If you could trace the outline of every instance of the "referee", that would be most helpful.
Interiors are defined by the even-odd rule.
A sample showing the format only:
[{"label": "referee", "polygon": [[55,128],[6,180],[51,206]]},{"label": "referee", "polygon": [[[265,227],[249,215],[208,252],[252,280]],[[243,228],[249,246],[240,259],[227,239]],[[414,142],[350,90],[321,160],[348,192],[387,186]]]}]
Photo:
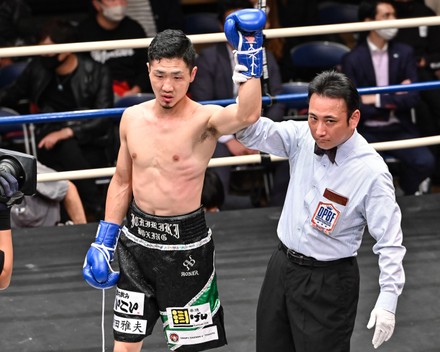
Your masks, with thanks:
[{"label": "referee", "polygon": [[375,327],[372,342],[375,349],[390,338],[394,330],[396,305],[404,285],[405,277],[402,262],[406,250],[402,243],[401,212],[396,202],[392,176],[383,160],[379,155],[356,130],[360,117],[358,92],[352,82],[344,74],[328,71],[316,76],[309,86],[309,109],[307,122],[292,121],[278,122],[262,117],[254,124],[237,133],[237,138],[247,147],[289,159],[291,177],[277,231],[279,242],[270,260],[260,294],[257,311],[257,352],[344,352],[350,350],[350,340],[355,322],[359,293],[359,272],[356,258],[366,226],[376,242],[372,250],[378,256],[380,293],[372,310],[367,328]]}]

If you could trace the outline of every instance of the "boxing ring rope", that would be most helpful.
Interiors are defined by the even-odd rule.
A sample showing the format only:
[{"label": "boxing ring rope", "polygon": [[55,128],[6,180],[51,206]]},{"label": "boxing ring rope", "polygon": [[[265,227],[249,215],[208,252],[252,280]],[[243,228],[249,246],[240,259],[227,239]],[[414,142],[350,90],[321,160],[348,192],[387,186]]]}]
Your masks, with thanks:
[{"label": "boxing ring rope", "polygon": [[[369,31],[373,29],[386,28],[404,28],[411,27],[440,25],[440,16],[431,16],[418,18],[380,21],[358,22],[338,24],[297,27],[266,29],[264,33],[267,39],[283,37],[297,37],[350,32]],[[25,46],[15,47],[0,48],[0,57],[10,57],[29,56],[45,54],[69,52],[83,52],[97,50],[133,48],[145,48],[150,45],[152,38],[133,39],[95,42],[85,42],[62,44]],[[222,33],[216,33],[188,35],[194,44],[203,44],[226,41],[226,36]]]},{"label": "boxing ring rope", "polygon": [[[126,108],[109,108],[105,109],[95,109],[48,113],[43,113],[7,116],[0,117],[0,125],[8,125],[28,123],[45,123],[59,121],[73,120],[93,117],[96,118],[119,118]],[[440,89],[440,80],[438,81],[432,81],[402,85],[391,85],[387,86],[359,88],[358,91],[360,95],[369,94],[389,93],[403,91],[417,90]],[[293,93],[291,94],[283,94],[271,97],[267,96],[262,97],[263,104],[268,105],[276,102],[297,101],[301,100],[305,101],[307,98],[307,93]],[[229,105],[235,103],[235,99],[224,99],[222,100],[212,100],[200,101],[201,104],[215,104],[223,106]]]},{"label": "boxing ring rope", "polygon": [[[364,31],[383,28],[401,28],[440,25],[440,16],[414,18],[382,21],[358,22],[326,25],[268,29],[263,31],[267,39],[282,37],[293,37]],[[69,52],[84,52],[96,50],[131,48],[147,48],[151,42],[152,38],[133,39],[112,41],[25,46],[18,47],[0,48],[0,57],[14,57]],[[0,125],[31,123],[39,123],[95,117],[95,118],[120,117],[125,108],[113,108],[42,114],[31,114],[18,116],[4,117],[0,118]],[[61,180],[109,177],[115,173],[115,167],[106,168],[58,172],[37,175],[37,182],[44,182]],[[370,144],[378,151],[382,151],[440,144],[440,135],[420,138]],[[273,155],[255,155],[218,158],[211,158],[208,167],[214,167],[267,162],[267,157],[272,162],[287,160]],[[359,88],[359,94],[371,94],[391,92],[406,90],[435,89],[440,88],[440,81],[381,87]],[[202,44],[227,41],[223,32],[206,34],[188,35],[193,44]],[[269,104],[294,100],[307,100],[307,94],[285,94],[273,97],[263,96],[263,104]],[[235,102],[235,98],[229,100],[222,100],[199,102],[203,104],[216,104],[225,106]]]},{"label": "boxing ring rope", "polygon": [[[7,116],[0,118],[0,126],[5,125],[29,123],[35,123],[33,124],[88,118],[115,118],[121,116],[125,108],[111,108],[107,109],[99,109],[49,113],[31,114],[16,116]],[[67,179],[72,180],[77,179],[110,177],[114,174],[115,168],[113,167],[106,168],[58,172],[37,175],[37,182],[43,182],[54,181]],[[283,161],[287,159],[271,155],[256,155],[239,156],[218,158],[212,158],[207,167],[215,167],[236,165],[266,163],[269,157],[271,162]],[[377,151],[382,151],[440,144],[440,136],[432,136],[427,137],[376,143],[370,143]],[[376,87],[358,88],[360,94],[367,94],[386,93],[403,91],[440,88],[440,81],[430,81],[432,82],[416,83],[404,85],[395,85]],[[298,94],[287,94],[270,97],[263,97],[263,103],[269,103],[296,100],[304,100],[308,98],[306,93]],[[216,104],[225,106],[234,103],[236,99],[226,99],[228,100],[201,101],[200,104]]]},{"label": "boxing ring rope", "polygon": [[[70,171],[65,171],[53,173],[39,174],[37,176],[37,182],[43,182],[63,180],[67,179],[71,180],[76,179],[111,177],[115,171],[115,167],[110,167],[106,168]],[[287,158],[280,157],[273,155],[267,155],[256,154],[252,155],[238,156],[230,157],[212,158],[207,167],[214,167],[240,165],[266,163],[268,158],[270,158],[270,162],[277,162],[287,160]],[[370,144],[378,151],[383,151],[396,149],[413,148],[413,147],[440,144],[440,136],[433,136],[429,137],[425,137],[405,140],[375,143]]]}]

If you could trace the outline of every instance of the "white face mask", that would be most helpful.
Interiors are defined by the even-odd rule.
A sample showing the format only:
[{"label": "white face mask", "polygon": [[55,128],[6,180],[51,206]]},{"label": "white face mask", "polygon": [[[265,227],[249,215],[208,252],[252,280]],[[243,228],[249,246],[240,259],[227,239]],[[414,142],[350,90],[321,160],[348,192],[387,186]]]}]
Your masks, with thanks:
[{"label": "white face mask", "polygon": [[109,7],[105,6],[102,6],[103,10],[103,16],[109,20],[112,21],[118,22],[122,20],[125,17],[126,13],[126,6],[120,5],[116,6]]},{"label": "white face mask", "polygon": [[376,31],[379,36],[388,41],[392,40],[397,34],[398,33],[398,29],[396,28],[384,28],[380,29],[377,29]]}]

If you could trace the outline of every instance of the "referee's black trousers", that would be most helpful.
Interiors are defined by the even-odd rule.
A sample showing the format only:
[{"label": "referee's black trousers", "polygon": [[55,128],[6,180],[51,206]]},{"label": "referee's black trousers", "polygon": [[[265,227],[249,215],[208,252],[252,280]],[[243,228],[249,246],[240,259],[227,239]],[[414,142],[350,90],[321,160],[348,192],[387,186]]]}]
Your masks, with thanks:
[{"label": "referee's black trousers", "polygon": [[257,352],[350,352],[350,340],[355,322],[359,293],[359,272],[356,258],[323,267],[317,267],[301,265],[292,262],[281,248],[277,247],[270,259],[260,294],[257,311]]}]

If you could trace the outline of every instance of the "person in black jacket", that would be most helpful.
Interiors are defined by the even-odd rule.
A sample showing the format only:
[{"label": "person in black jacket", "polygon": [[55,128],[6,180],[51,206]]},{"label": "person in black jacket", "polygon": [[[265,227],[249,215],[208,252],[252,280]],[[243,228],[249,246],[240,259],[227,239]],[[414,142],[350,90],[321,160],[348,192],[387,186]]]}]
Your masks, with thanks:
[{"label": "person in black jacket", "polygon": [[[79,41],[83,42],[90,41],[107,41],[146,38],[146,33],[139,23],[126,15],[127,9],[127,0],[92,0],[93,12],[78,24]],[[113,81],[113,90],[115,95],[115,99],[126,96],[144,92],[152,92],[145,63],[147,60],[147,54],[145,49],[141,48],[117,48],[113,49],[104,49],[94,50],[90,52],[90,56],[96,61],[107,65],[110,69]]]},{"label": "person in black jacket", "polygon": [[[109,108],[113,106],[113,97],[111,77],[107,67],[87,57],[74,53],[62,53],[34,57],[17,80],[0,93],[0,105],[15,108],[17,103],[22,99],[28,99],[34,108],[31,112],[49,113],[54,112]],[[38,147],[38,160],[57,171],[79,170],[110,166],[114,164],[115,156],[111,154],[114,149],[114,125],[111,119],[97,118],[66,121],[36,124],[36,136]],[[51,20],[42,30],[39,44],[45,45],[67,43],[76,41],[76,29],[67,22],[62,20]],[[87,213],[92,214],[100,211],[102,207],[97,186],[92,178],[73,182],[77,187]]]},{"label": "person in black jacket", "polygon": [[[396,36],[396,40],[409,45],[413,48],[417,61],[417,69],[420,82],[436,81],[440,79],[440,26],[420,26],[416,27],[400,28]],[[440,134],[440,89],[428,89],[419,91],[421,100],[416,109],[416,123],[420,132],[421,136],[432,136]],[[408,0],[393,0],[397,15],[400,19],[436,16],[436,13],[422,1]],[[437,162],[435,174],[432,181],[436,184],[440,184],[440,146],[435,145],[430,147],[431,151],[435,154]]]},{"label": "person in black jacket", "polygon": [[[394,85],[404,85],[419,82],[416,61],[413,50],[409,45],[393,40],[398,29],[392,28],[369,30],[366,38],[342,58],[342,72],[348,76],[358,88]],[[390,94],[362,94],[360,109],[362,118],[357,128],[362,135],[369,143],[408,139],[421,137],[417,126],[412,120],[411,111],[416,107],[420,100],[418,92],[409,90]],[[402,163],[399,172],[399,185],[405,195],[419,195],[427,192],[425,185],[429,183],[435,169],[435,157],[426,145],[421,147],[389,150],[387,154],[398,159]],[[365,22],[394,20],[397,16],[391,0],[377,0],[375,1],[364,1],[360,4],[359,13],[359,20]]]},{"label": "person in black jacket", "polygon": [[33,44],[34,38],[32,28],[33,30],[34,23],[31,9],[27,2],[22,0],[0,0],[0,44],[3,46],[13,46],[26,44],[28,45]]}]

